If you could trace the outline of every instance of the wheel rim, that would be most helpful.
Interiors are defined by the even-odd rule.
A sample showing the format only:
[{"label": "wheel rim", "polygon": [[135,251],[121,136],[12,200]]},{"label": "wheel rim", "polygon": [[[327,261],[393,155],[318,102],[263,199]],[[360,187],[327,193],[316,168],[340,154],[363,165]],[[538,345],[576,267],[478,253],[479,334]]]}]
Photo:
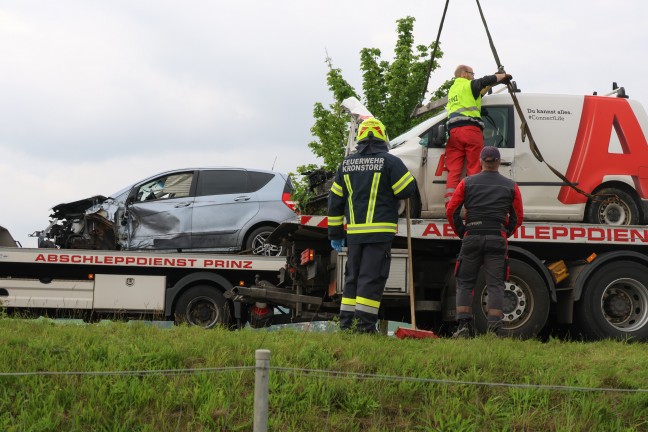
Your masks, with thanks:
[{"label": "wheel rim", "polygon": [[281,254],[283,250],[283,247],[274,245],[267,242],[267,238],[270,236],[271,232],[264,232],[260,233],[253,238],[251,246],[252,246],[252,252],[254,255],[277,256]]},{"label": "wheel rim", "polygon": [[648,321],[648,290],[645,285],[636,280],[628,278],[621,278],[612,282],[604,289],[601,301],[601,309],[606,320],[610,324],[620,331],[626,332],[630,332],[638,330],[644,327]]},{"label": "wheel rim", "polygon": [[[505,283],[502,308],[503,314],[503,327],[508,330],[514,330],[526,324],[532,314],[534,305],[530,287],[524,282],[511,276],[511,280]],[[484,289],[481,302],[484,315],[487,316],[487,300],[488,296],[487,289]]]},{"label": "wheel rim", "polygon": [[186,319],[189,324],[205,328],[212,328],[220,321],[220,309],[214,300],[208,297],[201,296],[193,299],[188,303],[186,310]]},{"label": "wheel rim", "polygon": [[610,225],[629,225],[630,221],[630,210],[626,203],[616,198],[612,197],[612,198],[607,199],[601,204],[598,216],[600,223]]}]

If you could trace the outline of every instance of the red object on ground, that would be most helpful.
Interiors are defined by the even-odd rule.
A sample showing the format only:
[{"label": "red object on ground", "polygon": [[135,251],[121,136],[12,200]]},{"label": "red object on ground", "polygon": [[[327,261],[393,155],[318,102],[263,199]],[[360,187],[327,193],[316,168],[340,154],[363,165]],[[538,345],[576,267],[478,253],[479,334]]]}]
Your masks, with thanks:
[{"label": "red object on ground", "polygon": [[430,338],[435,339],[439,339],[438,335],[431,331],[406,328],[398,327],[394,333],[397,338],[402,339],[406,338],[421,339]]}]

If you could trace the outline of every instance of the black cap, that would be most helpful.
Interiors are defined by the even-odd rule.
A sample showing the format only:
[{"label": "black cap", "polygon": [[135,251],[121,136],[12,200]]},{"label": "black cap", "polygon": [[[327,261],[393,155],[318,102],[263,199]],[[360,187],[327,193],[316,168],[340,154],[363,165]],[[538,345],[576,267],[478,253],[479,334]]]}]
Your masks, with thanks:
[{"label": "black cap", "polygon": [[482,151],[480,156],[481,160],[486,161],[491,161],[500,160],[500,153],[498,149],[494,147],[490,146],[486,146],[488,147],[484,147]]}]

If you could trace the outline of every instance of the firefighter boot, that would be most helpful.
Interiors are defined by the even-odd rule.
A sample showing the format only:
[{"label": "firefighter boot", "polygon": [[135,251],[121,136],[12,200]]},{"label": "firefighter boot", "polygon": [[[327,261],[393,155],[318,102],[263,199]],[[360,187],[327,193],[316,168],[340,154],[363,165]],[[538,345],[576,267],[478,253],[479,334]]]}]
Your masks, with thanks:
[{"label": "firefighter boot", "polygon": [[473,338],[474,336],[473,319],[461,319],[457,322],[459,322],[458,328],[452,336],[453,339],[464,339]]}]

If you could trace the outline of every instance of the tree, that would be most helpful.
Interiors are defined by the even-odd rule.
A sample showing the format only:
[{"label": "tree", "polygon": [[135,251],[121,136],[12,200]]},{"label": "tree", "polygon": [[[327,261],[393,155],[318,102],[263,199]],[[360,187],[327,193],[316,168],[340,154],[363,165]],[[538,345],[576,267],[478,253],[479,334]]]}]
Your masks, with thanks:
[{"label": "tree", "polygon": [[[394,51],[394,58],[391,63],[381,59],[381,51],[377,48],[365,48],[360,51],[360,65],[363,81],[362,85],[363,97],[360,97],[353,87],[343,78],[341,69],[333,67],[332,59],[327,55],[326,59],[329,69],[327,76],[328,89],[333,93],[334,102],[327,108],[320,102],[315,103],[313,114],[315,121],[311,131],[315,138],[308,145],[315,155],[323,159],[323,165],[319,168],[319,172],[334,172],[343,159],[350,119],[341,106],[341,102],[352,95],[361,100],[373,115],[380,119],[385,126],[389,136],[396,137],[427,118],[434,113],[418,118],[412,118],[411,113],[421,101],[421,96],[430,68],[430,55],[434,45],[414,45],[413,30],[415,18],[409,16],[396,21],[398,37]],[[329,190],[315,190],[304,176],[316,171],[316,167],[310,165],[297,167],[297,173],[303,177],[300,181],[292,174],[295,191],[294,196],[300,210],[305,213],[313,213],[317,210],[308,204],[314,196],[321,203],[322,195]],[[445,96],[452,82],[447,81],[433,93],[434,100]],[[438,68],[437,60],[443,56],[443,52],[437,48],[434,62],[430,72]]]}]

